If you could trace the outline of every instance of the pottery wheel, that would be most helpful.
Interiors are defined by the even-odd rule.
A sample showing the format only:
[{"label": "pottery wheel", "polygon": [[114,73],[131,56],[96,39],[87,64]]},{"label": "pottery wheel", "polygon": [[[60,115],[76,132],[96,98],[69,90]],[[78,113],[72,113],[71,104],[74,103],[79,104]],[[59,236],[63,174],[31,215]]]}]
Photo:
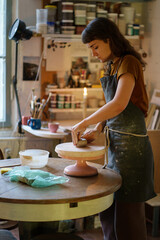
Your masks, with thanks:
[{"label": "pottery wheel", "polygon": [[66,143],[58,144],[55,149],[59,156],[63,158],[72,160],[76,160],[76,163],[65,168],[64,171],[65,174],[70,176],[74,176],[81,177],[97,175],[98,174],[97,169],[87,164],[86,161],[92,160],[96,160],[104,157],[105,151],[105,146],[97,146],[92,144],[88,144],[86,147],[82,148],[77,147],[71,142]]}]

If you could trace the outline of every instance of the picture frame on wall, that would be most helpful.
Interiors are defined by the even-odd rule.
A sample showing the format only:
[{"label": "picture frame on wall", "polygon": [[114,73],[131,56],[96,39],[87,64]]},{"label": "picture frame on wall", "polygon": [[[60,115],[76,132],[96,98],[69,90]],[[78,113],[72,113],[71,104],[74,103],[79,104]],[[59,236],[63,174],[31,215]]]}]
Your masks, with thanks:
[{"label": "picture frame on wall", "polygon": [[39,79],[39,75],[38,71],[39,67],[40,57],[32,56],[23,56],[23,81],[38,81]]}]

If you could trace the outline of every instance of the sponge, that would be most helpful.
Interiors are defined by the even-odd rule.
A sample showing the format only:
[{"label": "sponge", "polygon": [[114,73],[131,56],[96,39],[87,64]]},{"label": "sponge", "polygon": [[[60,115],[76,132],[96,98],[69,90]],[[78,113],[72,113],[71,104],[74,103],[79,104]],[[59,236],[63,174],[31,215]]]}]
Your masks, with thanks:
[{"label": "sponge", "polygon": [[11,168],[1,168],[0,170],[1,174],[3,174],[13,169]]}]

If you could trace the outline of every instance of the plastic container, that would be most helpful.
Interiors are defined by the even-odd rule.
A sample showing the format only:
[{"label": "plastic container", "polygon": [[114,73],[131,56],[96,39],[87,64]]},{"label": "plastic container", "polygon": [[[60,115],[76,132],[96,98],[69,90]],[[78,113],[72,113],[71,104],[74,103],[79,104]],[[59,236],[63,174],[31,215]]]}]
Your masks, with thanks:
[{"label": "plastic container", "polygon": [[48,162],[49,152],[44,150],[36,149],[27,149],[29,150],[20,151],[19,154],[21,162],[21,163],[24,167],[25,165],[30,167],[33,168],[41,168],[46,166]]},{"label": "plastic container", "polygon": [[88,12],[96,12],[96,5],[94,4],[88,4],[86,8],[88,14]]},{"label": "plastic container", "polygon": [[140,30],[140,26],[138,25],[133,25],[133,35],[139,35]]},{"label": "plastic container", "polygon": [[139,34],[140,36],[144,36],[144,25],[142,24],[140,24],[140,30]]},{"label": "plastic container", "polygon": [[127,35],[132,36],[133,34],[133,24],[128,24],[127,27]]},{"label": "plastic container", "polygon": [[58,94],[52,93],[51,97],[51,101],[56,101],[57,95]]},{"label": "plastic container", "polygon": [[65,97],[65,95],[63,94],[58,94],[58,101],[64,101]]},{"label": "plastic container", "polygon": [[47,33],[52,34],[55,32],[55,23],[53,22],[47,22]]},{"label": "plastic container", "polygon": [[57,108],[57,102],[55,101],[51,101],[50,103],[50,107],[53,108]]},{"label": "plastic container", "polygon": [[74,9],[77,10],[86,10],[87,4],[83,3],[75,3],[74,5]]},{"label": "plastic container", "polygon": [[133,7],[124,7],[124,12],[126,24],[133,24],[135,19],[135,8]]},{"label": "plastic container", "polygon": [[70,102],[72,98],[72,95],[70,94],[66,94],[65,97],[65,101]]},{"label": "plastic container", "polygon": [[74,22],[73,20],[62,20],[61,23],[62,26],[73,26]]},{"label": "plastic container", "polygon": [[126,24],[124,16],[124,14],[119,14],[118,23],[118,27],[121,33],[124,35],[126,34]]},{"label": "plastic container", "polygon": [[107,18],[108,16],[108,20],[109,19],[115,23],[116,24],[118,24],[118,14],[116,13],[108,13]]},{"label": "plastic container", "polygon": [[58,101],[57,105],[58,109],[63,109],[64,107],[64,101]]},{"label": "plastic container", "polygon": [[75,16],[75,25],[86,25],[86,16],[84,15],[78,15],[80,16]]},{"label": "plastic container", "polygon": [[108,11],[107,10],[103,10],[99,9],[98,11],[97,9],[97,17],[107,17],[108,13]]},{"label": "plastic container", "polygon": [[75,33],[75,26],[62,26],[61,29],[61,33],[63,34],[67,34],[71,35]]},{"label": "plastic container", "polygon": [[67,109],[71,108],[71,101],[66,101],[64,104],[64,108]]},{"label": "plastic container", "polygon": [[62,2],[62,10],[73,10],[74,7],[73,2]]},{"label": "plastic container", "polygon": [[48,10],[48,15],[47,22],[55,22],[56,21],[56,17],[57,7],[53,5],[46,5],[45,8],[46,9]]},{"label": "plastic container", "polygon": [[96,16],[96,5],[94,4],[88,4],[87,7],[87,17],[91,17],[95,18]]},{"label": "plastic container", "polygon": [[39,33],[43,33],[43,34],[47,33],[47,26],[48,14],[48,10],[46,9],[36,9],[36,31]]},{"label": "plastic container", "polygon": [[73,20],[73,10],[62,10],[62,20]]}]

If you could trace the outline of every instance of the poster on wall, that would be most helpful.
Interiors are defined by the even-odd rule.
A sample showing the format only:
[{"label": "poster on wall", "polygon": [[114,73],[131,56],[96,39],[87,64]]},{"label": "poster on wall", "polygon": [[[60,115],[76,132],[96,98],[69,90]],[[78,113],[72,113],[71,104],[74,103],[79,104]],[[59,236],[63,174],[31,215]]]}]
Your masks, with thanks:
[{"label": "poster on wall", "polygon": [[40,59],[40,57],[31,56],[33,57],[24,56],[23,59],[23,81],[38,81],[39,79],[38,71]]}]

